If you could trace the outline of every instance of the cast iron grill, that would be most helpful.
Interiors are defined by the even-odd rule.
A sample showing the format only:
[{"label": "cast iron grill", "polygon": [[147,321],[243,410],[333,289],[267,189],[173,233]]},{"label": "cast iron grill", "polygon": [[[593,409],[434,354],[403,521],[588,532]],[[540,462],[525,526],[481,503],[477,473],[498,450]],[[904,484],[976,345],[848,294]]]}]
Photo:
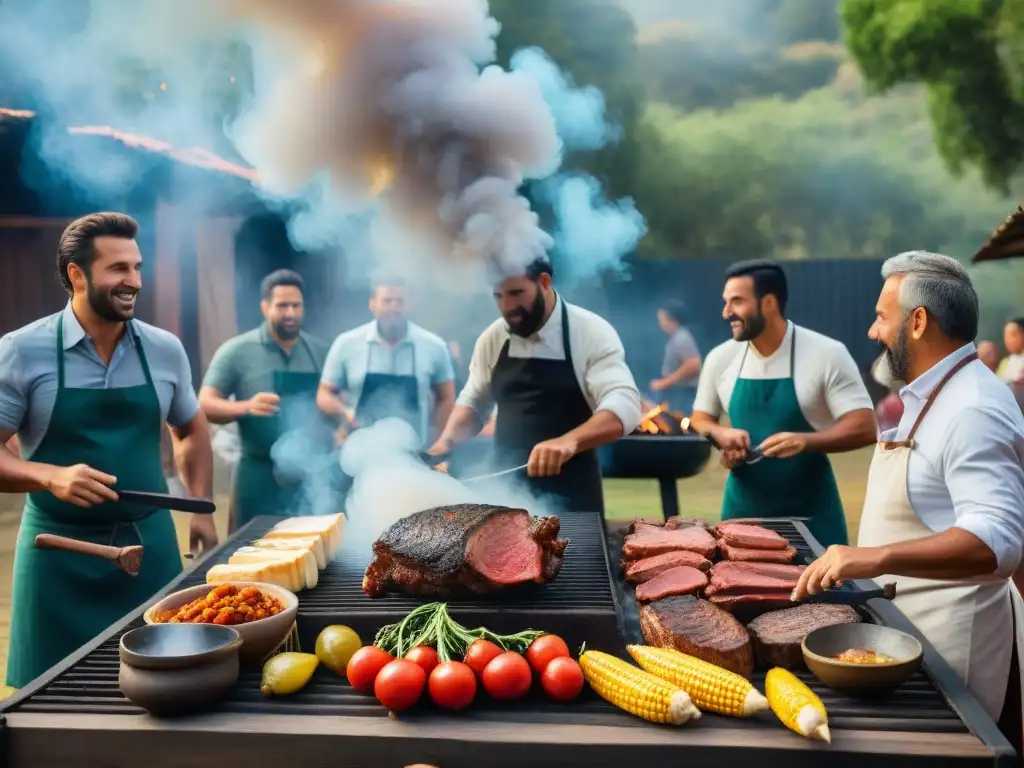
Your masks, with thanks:
[{"label": "cast iron grill", "polygon": [[[968,730],[925,674],[919,673],[892,696],[880,702],[864,703],[837,694],[822,686],[806,672],[799,675],[820,696],[828,709],[831,728],[928,733],[964,733]],[[123,699],[118,688],[118,632],[104,643],[26,699],[11,706],[8,712],[139,715],[144,712]],[[246,670],[230,697],[218,705],[218,712],[244,714],[294,714],[386,718],[388,713],[371,697],[355,693],[342,678],[321,667],[304,690],[288,698],[268,699],[259,692],[259,669]],[[610,707],[587,690],[579,701],[568,707],[551,703],[535,693],[527,700],[502,706],[482,694],[471,708],[457,716],[466,720],[575,725],[587,724],[646,728],[650,725]],[[596,608],[602,594],[613,605],[615,592],[624,610],[626,638],[631,642],[640,641],[635,602],[618,581],[609,578],[607,555],[617,568],[622,535],[608,535],[606,552],[595,514],[563,518],[563,531],[580,546],[575,555],[585,563],[600,560],[606,569],[601,575],[589,567],[573,578],[574,594],[592,589],[588,604]],[[340,606],[350,609],[358,596],[350,587],[329,587],[337,579],[332,576],[313,592],[301,597],[300,611],[322,616],[322,622],[349,622],[349,614],[330,614]],[[494,605],[520,617],[539,616],[517,626],[550,629],[540,621],[568,608],[569,594],[564,597],[555,596],[523,597]],[[782,727],[769,711],[746,721],[708,715],[700,720],[699,728],[734,729],[747,739],[755,731]],[[260,517],[227,542],[220,556],[199,566],[202,570],[219,560],[223,561],[240,543],[260,536],[274,521]],[[787,537],[805,558],[812,553],[792,523],[780,521],[765,524]],[[404,612],[416,602],[392,597],[386,611]],[[426,706],[421,712],[410,711],[402,717],[439,717]],[[204,575],[196,572],[185,581],[189,583],[199,582]],[[763,690],[763,674],[753,681]],[[453,613],[459,618],[459,603],[453,603]],[[389,621],[392,615],[382,614],[378,622]],[[564,568],[559,580],[573,572]],[[587,624],[586,618],[576,616],[577,623]],[[322,597],[312,599],[323,588]]]},{"label": "cast iron grill", "polygon": [[[839,728],[861,728],[866,730],[959,733],[967,732],[968,728],[948,704],[945,698],[923,671],[919,671],[892,695],[878,702],[866,702],[844,696],[823,685],[808,670],[794,672],[822,699],[829,713],[829,724]],[[622,611],[624,635],[629,643],[643,643],[634,588],[619,579],[613,579]],[[807,564],[814,559],[813,551],[793,522],[786,520],[763,520],[759,524],[783,535],[797,551],[796,564]],[[621,556],[624,528],[609,532],[607,539],[610,561],[615,569]],[[752,681],[759,690],[764,691],[764,671],[757,671]],[[857,608],[867,620],[876,622],[877,618],[866,608]],[[852,590],[857,588],[847,584],[842,588]]]},{"label": "cast iron grill", "polygon": [[677,480],[695,476],[703,470],[711,455],[711,445],[703,438],[696,435],[668,434],[631,434],[599,448],[603,476],[607,478],[651,479],[658,481],[663,517],[667,519],[680,514]]}]

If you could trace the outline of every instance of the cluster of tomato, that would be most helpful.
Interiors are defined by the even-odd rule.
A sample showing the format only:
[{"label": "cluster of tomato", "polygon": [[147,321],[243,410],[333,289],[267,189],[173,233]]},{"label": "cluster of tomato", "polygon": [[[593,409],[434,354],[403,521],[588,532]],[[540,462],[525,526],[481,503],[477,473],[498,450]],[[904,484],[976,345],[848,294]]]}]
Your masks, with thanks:
[{"label": "cluster of tomato", "polygon": [[435,705],[450,710],[460,710],[473,703],[480,685],[493,698],[500,701],[512,701],[525,697],[532,685],[535,672],[543,689],[550,698],[560,702],[572,701],[583,689],[584,676],[578,663],[572,658],[565,642],[558,635],[542,635],[532,642],[524,655],[503,649],[489,640],[479,639],[470,644],[463,661],[440,662],[436,650],[427,646],[415,647],[400,660],[376,646],[361,647],[351,658],[346,669],[347,679],[355,690],[365,693],[373,692],[382,705],[393,711],[409,709],[420,700],[426,688]]}]

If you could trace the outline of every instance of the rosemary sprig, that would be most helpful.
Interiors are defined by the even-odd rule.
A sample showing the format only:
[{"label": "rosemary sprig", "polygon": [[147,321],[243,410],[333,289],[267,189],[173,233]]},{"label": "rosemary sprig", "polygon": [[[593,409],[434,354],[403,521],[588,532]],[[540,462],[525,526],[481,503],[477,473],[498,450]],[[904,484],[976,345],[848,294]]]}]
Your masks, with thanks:
[{"label": "rosemary sprig", "polygon": [[428,603],[416,608],[400,622],[383,627],[376,635],[374,645],[401,659],[413,648],[421,645],[435,647],[441,662],[464,656],[468,647],[476,640],[485,638],[507,651],[524,652],[535,639],[545,633],[535,630],[527,630],[511,635],[500,635],[483,627],[468,629],[450,617],[445,603]]}]

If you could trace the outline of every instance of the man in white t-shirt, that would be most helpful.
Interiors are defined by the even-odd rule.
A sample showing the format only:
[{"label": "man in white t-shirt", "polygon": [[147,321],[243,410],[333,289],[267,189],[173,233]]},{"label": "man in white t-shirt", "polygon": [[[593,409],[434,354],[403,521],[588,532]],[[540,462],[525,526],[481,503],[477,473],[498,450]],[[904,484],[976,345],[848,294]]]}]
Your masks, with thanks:
[{"label": "man in white t-shirt", "polygon": [[[713,348],[704,361],[691,420],[696,431],[710,434],[723,449],[723,464],[731,470],[723,496],[722,519],[753,517],[806,517],[812,534],[825,546],[848,543],[844,511],[827,454],[852,450],[874,443],[877,435],[872,402],[852,356],[843,344],[785,319],[788,288],[785,273],[775,262],[752,261],[735,264],[728,270],[724,293],[723,318],[731,323],[733,339]],[[718,424],[723,414],[729,417],[730,428]],[[750,452],[755,445],[764,459]]]}]

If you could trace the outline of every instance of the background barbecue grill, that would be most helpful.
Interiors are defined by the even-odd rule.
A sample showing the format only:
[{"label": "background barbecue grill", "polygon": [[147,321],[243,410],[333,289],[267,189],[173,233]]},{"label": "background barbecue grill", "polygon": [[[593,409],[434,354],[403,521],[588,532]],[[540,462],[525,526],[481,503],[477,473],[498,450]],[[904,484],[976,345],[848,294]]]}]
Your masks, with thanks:
[{"label": "background barbecue grill", "polygon": [[[658,483],[664,519],[680,514],[677,480],[697,475],[703,470],[711,455],[711,447],[705,439],[697,435],[671,434],[631,434],[599,448],[603,476],[607,478],[632,479],[655,479]],[[450,472],[455,477],[471,477],[503,467],[492,467],[488,462],[491,454],[492,437],[476,437],[455,448],[450,463]]]},{"label": "background barbecue grill", "polygon": [[[397,728],[428,724],[432,740],[448,727],[459,749],[423,746],[415,753],[408,738],[381,741],[389,727],[388,714],[372,697],[354,693],[343,678],[321,667],[307,687],[292,697],[269,699],[259,692],[260,670],[246,670],[231,695],[212,714],[189,719],[189,735],[163,731],[159,751],[121,718],[92,719],[93,728],[82,731],[81,719],[99,715],[144,716],[143,712],[126,701],[118,690],[118,640],[123,632],[141,624],[141,610],[102,639],[2,704],[4,726],[0,764],[37,765],[42,750],[49,761],[75,753],[69,737],[104,745],[104,765],[135,765],[144,755],[154,765],[280,765],[270,748],[278,734],[265,734],[258,720],[230,720],[230,715],[329,716],[335,725],[349,718],[368,718],[379,724],[331,750],[336,755],[365,749],[368,756],[394,750],[394,764],[402,764],[398,753],[453,768],[480,764],[480,753],[471,746],[491,724],[499,724],[512,741],[487,760],[497,766],[511,766],[524,759],[594,765],[620,765],[627,748],[602,736],[601,744],[587,742],[579,730],[564,728],[530,744],[530,727],[601,726],[604,736],[628,728],[631,759],[668,759],[683,747],[688,765],[720,765],[723,758],[741,757],[772,765],[772,752],[789,768],[818,765],[823,756],[798,736],[784,731],[769,711],[747,721],[707,715],[691,727],[661,730],[608,706],[588,690],[571,706],[554,704],[539,694],[512,704],[498,704],[482,694],[470,709],[452,717],[429,708],[403,713]],[[621,534],[603,535],[597,514],[582,514],[563,517],[563,531],[571,540],[562,572],[554,584],[517,596],[450,602],[452,614],[463,622],[483,621],[503,631],[533,628],[564,633],[575,653],[579,636],[586,636],[590,648],[618,615],[628,642],[641,642],[635,602],[608,568],[618,569]],[[886,745],[870,756],[873,765],[936,765],[913,751],[955,736],[969,740],[975,757],[942,764],[1000,766],[1013,764],[998,750],[1010,748],[956,678],[942,679],[960,714],[926,674],[919,673],[893,695],[878,702],[854,700],[828,690],[807,673],[799,674],[826,703],[834,735],[854,728]],[[304,650],[311,651],[317,629],[333,622],[356,627],[366,643],[378,627],[404,615],[418,601],[395,597],[373,602],[359,591],[360,569],[333,564],[321,574],[320,587],[300,594],[299,619]],[[207,569],[268,529],[278,518],[257,518],[167,591],[203,581]],[[312,766],[332,764],[312,743],[296,721],[291,763]],[[765,525],[785,535],[806,559],[813,555],[803,524],[772,520]],[[212,728],[226,746],[217,758],[199,758],[195,739]],[[830,766],[859,765],[869,755],[831,745]],[[871,614],[899,627],[901,616],[886,603]],[[925,663],[941,676],[953,675],[928,646]],[[20,725],[19,715],[45,714],[39,732]],[[249,742],[261,734],[270,741],[239,748],[235,739]],[[352,758],[352,764],[378,765],[380,760]],[[55,723],[62,715],[71,716],[79,725]],[[688,739],[710,739],[704,746],[694,746]],[[245,734],[231,735],[234,721]],[[359,738],[374,740],[359,748]],[[754,681],[763,687],[763,674]]]}]

